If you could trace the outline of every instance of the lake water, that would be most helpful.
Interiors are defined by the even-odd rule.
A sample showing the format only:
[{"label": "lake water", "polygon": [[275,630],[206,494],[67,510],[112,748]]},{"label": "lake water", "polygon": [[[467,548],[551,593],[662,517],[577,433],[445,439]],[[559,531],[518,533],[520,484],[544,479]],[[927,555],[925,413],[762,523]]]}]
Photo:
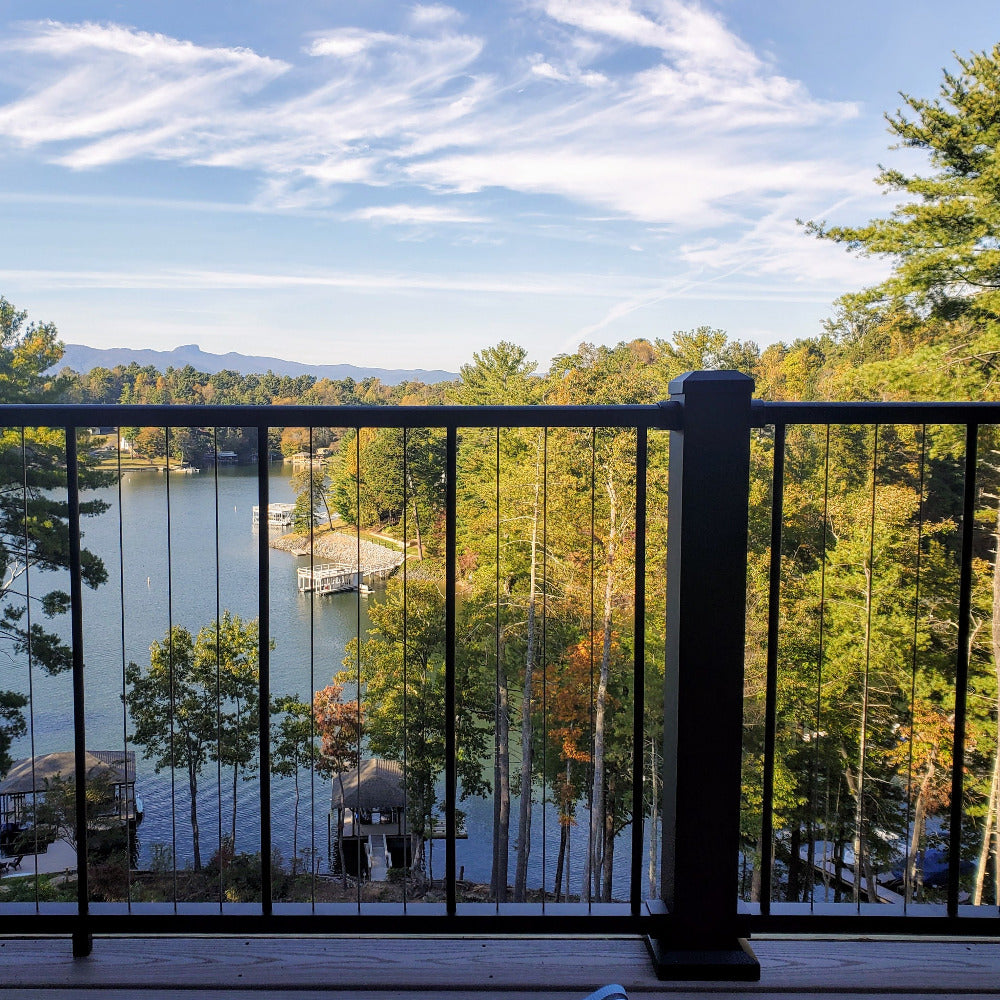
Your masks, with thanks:
[{"label": "lake water", "polygon": [[[125,748],[127,730],[122,708],[123,660],[148,665],[150,642],[163,639],[171,622],[194,632],[216,619],[218,607],[249,619],[257,616],[257,534],[250,517],[257,493],[255,468],[227,468],[197,475],[127,472],[119,485],[98,492],[111,506],[105,514],[84,521],[84,545],[102,557],[110,577],[104,586],[84,593],[87,747],[96,750]],[[306,562],[286,552],[270,549],[270,621],[275,647],[271,655],[271,694],[294,693],[306,702],[340,670],[346,644],[368,626],[367,601],[380,599],[349,593],[313,598],[297,592],[296,567]],[[141,868],[148,865],[155,845],[174,845],[179,868],[193,859],[186,772],[156,774],[140,748],[129,746],[137,751],[137,791],[144,801],[145,817],[139,829]],[[39,754],[72,749],[72,682],[69,673],[47,678],[36,669],[31,675],[34,753]],[[202,859],[208,861],[231,824],[232,775],[209,763],[201,775],[198,798]],[[468,878],[488,883],[491,869],[493,801],[474,799],[463,802],[468,839],[457,841],[457,863]],[[301,780],[299,848],[314,846],[325,868],[330,790],[327,779],[306,773]],[[551,890],[559,841],[559,823],[554,805],[534,806],[528,886],[539,888],[543,877]],[[237,799],[237,850],[252,851],[259,847],[258,786],[256,779],[240,782]],[[272,778],[272,838],[287,862],[292,852],[292,780]],[[629,829],[616,846],[614,897],[628,898]],[[293,500],[288,465],[275,464],[270,473],[271,502]],[[573,892],[579,891],[579,862],[585,852],[586,812],[580,808],[580,824],[572,832]],[[56,587],[69,590],[67,574],[32,572],[30,586],[35,595]],[[5,668],[4,686],[28,691],[28,667],[23,660]],[[15,743],[14,757],[31,756],[31,737]],[[444,845],[435,845],[435,876],[444,873]],[[69,615],[55,622],[55,628],[68,638]],[[517,815],[517,798],[512,802],[512,821]],[[514,868],[512,823],[511,879]]]}]

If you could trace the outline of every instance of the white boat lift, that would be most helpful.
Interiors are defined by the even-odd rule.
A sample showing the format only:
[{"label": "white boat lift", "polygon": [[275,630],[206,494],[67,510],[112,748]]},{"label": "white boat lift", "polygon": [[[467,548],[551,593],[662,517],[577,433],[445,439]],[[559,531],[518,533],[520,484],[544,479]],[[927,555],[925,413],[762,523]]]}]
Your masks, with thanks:
[{"label": "white boat lift", "polygon": [[[290,527],[294,524],[295,503],[280,503],[276,502],[268,504],[267,518],[269,527]],[[257,526],[260,522],[260,510],[258,505],[253,505],[252,510],[252,523]]]},{"label": "white boat lift", "polygon": [[320,594],[326,594],[358,589],[362,575],[354,568],[335,563],[313,565],[309,567],[300,567],[297,571],[299,593],[314,591]]}]

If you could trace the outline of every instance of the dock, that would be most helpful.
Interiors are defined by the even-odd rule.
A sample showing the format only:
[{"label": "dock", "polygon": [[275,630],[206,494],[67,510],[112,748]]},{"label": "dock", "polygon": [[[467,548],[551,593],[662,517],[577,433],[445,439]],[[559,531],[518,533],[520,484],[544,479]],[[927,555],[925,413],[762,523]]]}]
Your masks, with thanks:
[{"label": "dock", "polygon": [[334,563],[330,563],[297,568],[299,593],[315,592],[321,594],[327,594],[358,589],[361,582],[361,575],[354,568]]},{"label": "dock", "polygon": [[[833,858],[833,844],[817,842],[815,846],[821,849],[821,853],[815,854],[812,863],[813,872],[822,878],[824,884],[838,883],[842,891],[851,892],[854,886],[854,869],[853,860],[838,867]],[[867,878],[863,876],[860,880],[860,892],[868,902],[887,903],[902,907],[904,897],[879,881],[876,876],[874,890],[869,886]],[[800,850],[800,858],[805,865],[809,865],[809,845],[801,845]]]},{"label": "dock", "polygon": [[[291,527],[294,523],[295,503],[268,503],[267,518],[269,528],[277,527],[282,528]],[[255,504],[252,508],[252,525],[260,525],[260,506]]]},{"label": "dock", "polygon": [[299,593],[315,592],[323,595],[358,589],[363,593],[371,586],[385,581],[404,563],[405,555],[400,549],[343,534],[323,536],[325,544],[337,543],[326,553],[327,561],[299,567],[297,571]]},{"label": "dock", "polygon": [[398,557],[378,565],[363,565],[358,569],[357,564],[327,563],[303,567],[297,569],[298,589],[300,593],[315,592],[321,594],[329,594],[345,591],[360,590],[364,594],[373,583],[384,582],[403,562],[403,554],[398,552]]}]

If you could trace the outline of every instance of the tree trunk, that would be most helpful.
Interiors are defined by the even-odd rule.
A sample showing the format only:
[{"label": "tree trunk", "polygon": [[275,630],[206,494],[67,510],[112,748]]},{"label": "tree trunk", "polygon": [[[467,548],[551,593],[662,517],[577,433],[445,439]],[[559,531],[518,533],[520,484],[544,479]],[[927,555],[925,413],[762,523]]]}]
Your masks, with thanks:
[{"label": "tree trunk", "polygon": [[296,872],[298,857],[297,838],[300,794],[299,787],[299,770],[297,764],[294,770],[294,796],[293,819],[293,852],[291,864],[292,875],[294,876]]},{"label": "tree trunk", "polygon": [[411,874],[418,875],[423,864],[423,850],[424,840],[422,835],[415,833],[411,833],[410,838],[410,847],[411,863],[410,868]]},{"label": "tree trunk", "polygon": [[497,732],[494,807],[494,849],[492,883],[492,895],[497,902],[507,902],[510,812],[510,775],[509,736],[510,720],[508,679],[501,658],[498,673],[497,708],[496,728]]},{"label": "tree trunk", "polygon": [[660,778],[655,735],[651,735],[650,750],[650,783],[651,791],[650,814],[650,831],[648,861],[648,899],[658,898],[659,890],[657,875]]},{"label": "tree trunk", "polygon": [[[995,709],[997,730],[996,747],[990,796],[990,804],[984,826],[982,846],[980,852],[973,903],[979,906],[982,895],[982,889],[990,855],[991,831],[996,830],[998,835],[996,839],[1000,841],[1000,825],[997,820],[1000,791],[1000,505],[998,505],[996,530],[994,535],[995,545],[993,576],[991,642],[997,688]],[[1000,856],[998,852],[1000,845],[995,844],[993,849],[996,883],[999,891],[995,902],[1000,904]]]},{"label": "tree trunk", "polygon": [[[848,785],[855,799],[853,851],[854,849],[854,862],[853,902],[860,902],[862,872],[867,866],[865,855],[867,840],[864,834],[865,813],[864,806],[864,778],[867,749],[868,686],[867,678],[863,681],[861,726],[859,731],[858,774],[856,782],[852,782],[848,766]],[[865,600],[865,624],[860,648],[867,649],[869,644],[872,607],[873,566],[866,564],[864,569],[866,581]],[[868,887],[869,897],[874,887],[869,881]]]},{"label": "tree trunk", "polygon": [[612,897],[613,871],[615,844],[615,818],[617,810],[617,799],[615,786],[613,782],[609,784],[607,803],[605,810],[605,824],[603,834],[604,843],[602,853],[602,882],[600,900],[611,903]]},{"label": "tree trunk", "polygon": [[566,832],[566,847],[565,870],[564,901],[569,902],[570,896],[571,851],[572,841],[571,842],[572,823],[567,825]]},{"label": "tree trunk", "polygon": [[[413,488],[412,477],[407,473],[407,484],[411,499],[419,561],[423,561],[424,557],[424,553],[420,529],[418,512],[415,492]],[[404,538],[404,555],[407,543],[407,539]]]},{"label": "tree trunk", "polygon": [[560,839],[554,881],[555,902],[561,902],[562,883],[569,828],[568,822],[560,822]]},{"label": "tree trunk", "polygon": [[762,868],[764,848],[762,833],[757,840],[757,847],[751,880],[750,900],[753,902],[760,902],[762,898]]},{"label": "tree trunk", "polygon": [[190,804],[190,816],[191,820],[195,871],[201,871],[202,865],[200,847],[200,833],[197,809],[197,771],[190,759],[193,755],[189,754],[188,772],[189,778]]},{"label": "tree trunk", "polygon": [[911,834],[906,866],[904,872],[904,901],[908,903],[914,901],[917,875],[917,860],[920,844],[924,831],[926,811],[926,798],[935,769],[933,761],[929,761],[921,783],[915,803],[913,828]]},{"label": "tree trunk", "polygon": [[788,881],[785,894],[786,902],[798,902],[800,882],[801,859],[800,855],[801,847],[801,828],[797,822],[791,831],[789,848]]},{"label": "tree trunk", "polygon": [[985,879],[990,857],[997,812],[998,775],[998,762],[1000,755],[995,757],[987,810],[984,822],[983,834],[973,892],[971,900],[972,905],[981,905]]},{"label": "tree trunk", "polygon": [[241,706],[239,698],[236,698],[236,724],[234,738],[233,783],[232,811],[231,822],[231,839],[234,858],[236,851],[237,813],[237,791],[239,771],[239,763],[237,757],[239,753],[239,745],[241,726]]},{"label": "tree trunk", "polygon": [[842,894],[843,872],[845,865],[845,858],[846,842],[838,832],[838,838],[836,843],[834,852],[836,877],[834,883],[834,902],[840,902]]},{"label": "tree trunk", "polygon": [[603,643],[598,686],[595,707],[594,736],[594,760],[589,848],[591,853],[589,869],[592,874],[594,897],[601,898],[600,874],[602,869],[605,818],[605,722],[611,651],[614,568],[617,544],[617,499],[613,481],[609,474],[607,489],[610,502],[609,517],[609,530],[605,561],[605,589],[602,620]]},{"label": "tree trunk", "polygon": [[514,892],[514,902],[525,901],[528,859],[530,852],[532,789],[532,701],[535,648],[537,567],[537,551],[539,512],[539,465],[541,453],[540,444],[536,454],[536,472],[534,490],[528,610],[527,619],[527,643],[522,701],[521,734],[522,761],[520,775],[520,793],[517,855]]},{"label": "tree trunk", "polygon": [[344,846],[344,815],[346,807],[346,795],[344,787],[342,773],[338,772],[337,776],[340,789],[340,800],[341,804],[338,810],[337,833],[337,840],[338,856],[341,870],[342,882],[342,888],[346,889],[346,860]]},{"label": "tree trunk", "polygon": [[[849,790],[854,801],[854,825],[852,843],[854,858],[852,888],[852,902],[859,903],[861,898],[861,887],[863,862],[862,857],[865,844],[862,829],[862,825],[864,817],[861,789],[848,763],[845,767],[845,779]],[[861,740],[863,761],[864,739],[863,734]]]}]

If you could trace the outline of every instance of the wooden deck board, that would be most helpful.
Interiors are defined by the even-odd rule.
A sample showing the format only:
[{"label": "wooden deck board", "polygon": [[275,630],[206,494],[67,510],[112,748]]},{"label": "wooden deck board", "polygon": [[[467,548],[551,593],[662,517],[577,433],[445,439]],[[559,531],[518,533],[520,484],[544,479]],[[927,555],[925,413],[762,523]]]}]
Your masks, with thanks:
[{"label": "wooden deck board", "polygon": [[510,1000],[548,996],[580,998],[606,982],[622,982],[631,996],[693,998],[714,994],[791,998],[819,993],[848,997],[884,994],[900,997],[996,995],[1000,988],[1000,942],[756,940],[752,944],[763,966],[761,983],[660,983],[655,979],[643,943],[635,939],[566,939],[396,938],[376,940],[353,938],[210,938],[98,939],[89,959],[73,960],[67,939],[0,939],[0,997],[30,996],[35,1000],[69,1000],[74,997],[141,997],[152,1000],[180,995],[205,1000],[247,1000],[265,995],[300,1000],[340,993],[361,999],[393,995],[422,1000],[445,993],[454,1000],[496,994]]}]

